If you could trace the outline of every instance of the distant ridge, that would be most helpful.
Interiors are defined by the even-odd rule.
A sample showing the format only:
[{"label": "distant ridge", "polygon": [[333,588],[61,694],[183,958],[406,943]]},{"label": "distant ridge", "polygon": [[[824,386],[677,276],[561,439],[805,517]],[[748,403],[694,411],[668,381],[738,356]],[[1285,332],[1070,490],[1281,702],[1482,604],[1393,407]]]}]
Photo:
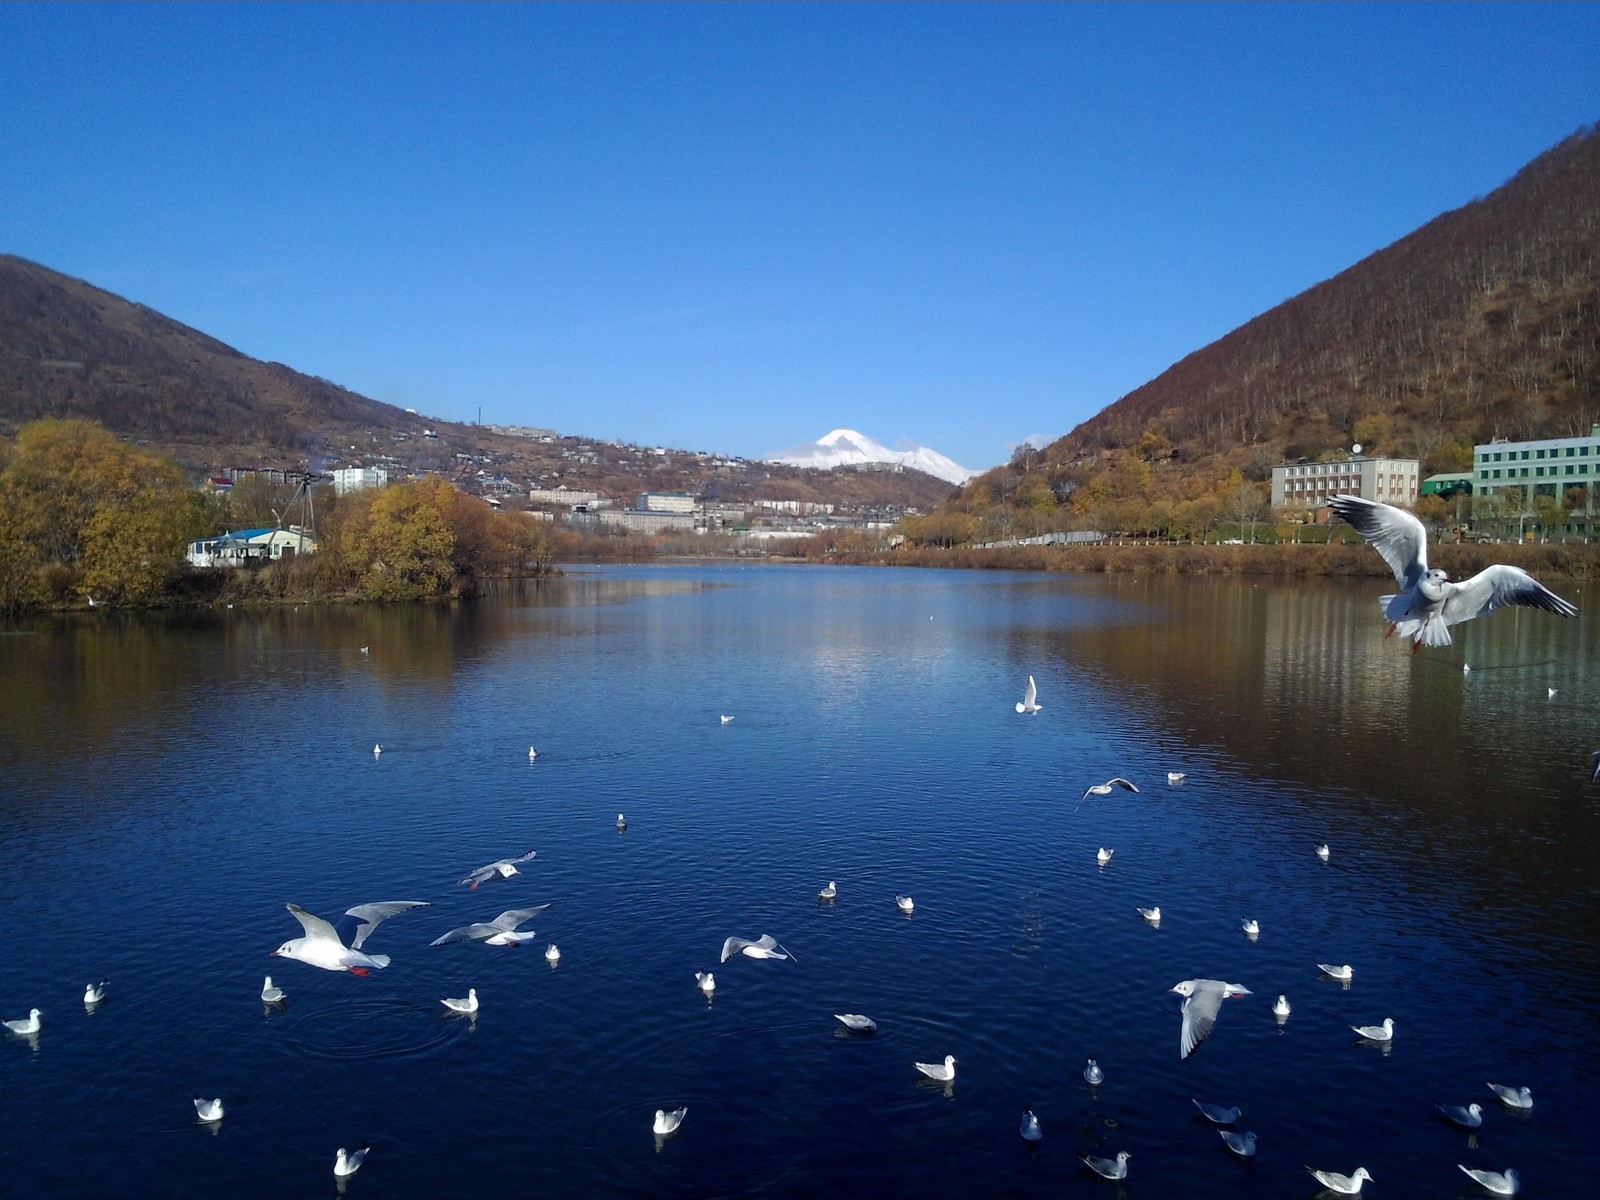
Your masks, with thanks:
[{"label": "distant ridge", "polygon": [[814,443],[791,448],[776,456],[773,461],[799,467],[827,470],[846,465],[897,464],[921,471],[950,483],[960,485],[976,474],[926,446],[904,451],[895,451],[856,431],[837,428]]}]

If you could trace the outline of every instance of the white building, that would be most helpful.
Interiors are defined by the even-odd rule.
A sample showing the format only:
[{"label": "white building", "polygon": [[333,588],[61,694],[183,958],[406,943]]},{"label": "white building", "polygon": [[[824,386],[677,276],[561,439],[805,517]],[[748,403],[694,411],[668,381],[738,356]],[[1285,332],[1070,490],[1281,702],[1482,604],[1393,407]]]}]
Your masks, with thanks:
[{"label": "white building", "polygon": [[635,510],[616,510],[596,512],[574,512],[569,519],[575,524],[604,525],[621,528],[629,532],[650,535],[665,533],[693,533],[697,527],[694,514]]},{"label": "white building", "polygon": [[599,495],[596,491],[577,489],[570,489],[564,486],[553,488],[531,488],[529,494],[530,502],[536,503],[565,505],[569,507],[579,504],[593,503],[599,499]]},{"label": "white building", "polygon": [[1420,466],[1416,459],[1354,457],[1330,462],[1284,464],[1272,468],[1271,507],[1282,510],[1314,510],[1322,507],[1329,497],[1340,494],[1357,495],[1365,499],[1406,507],[1413,505],[1418,497]]},{"label": "white building", "polygon": [[353,491],[385,487],[388,482],[388,472],[385,468],[357,467],[335,469],[332,472],[335,494],[341,496]]},{"label": "white building", "polygon": [[1474,446],[1473,491],[1481,495],[1515,487],[1530,501],[1538,495],[1561,497],[1571,488],[1585,488],[1590,510],[1593,505],[1593,489],[1600,477],[1600,425],[1595,425],[1587,437],[1550,439],[1519,442],[1497,442]]},{"label": "white building", "polygon": [[683,493],[642,493],[637,496],[636,510],[642,511],[689,514],[694,512],[696,505],[695,496]]},{"label": "white building", "polygon": [[263,563],[316,552],[316,541],[310,533],[298,527],[285,529],[262,528],[225,533],[217,537],[197,540],[190,543],[186,555],[189,564],[200,568],[245,566],[250,563]]}]

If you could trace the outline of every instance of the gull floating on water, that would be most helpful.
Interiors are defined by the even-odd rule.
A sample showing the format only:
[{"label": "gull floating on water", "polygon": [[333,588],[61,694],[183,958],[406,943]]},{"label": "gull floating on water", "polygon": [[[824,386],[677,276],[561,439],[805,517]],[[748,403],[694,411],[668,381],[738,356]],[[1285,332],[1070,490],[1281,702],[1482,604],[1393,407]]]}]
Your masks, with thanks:
[{"label": "gull floating on water", "polygon": [[528,750],[528,758],[530,762],[536,760],[537,756],[536,747],[530,746]]},{"label": "gull floating on water", "polygon": [[1317,967],[1324,975],[1337,980],[1347,982],[1353,979],[1353,968],[1348,964],[1339,965],[1318,963]]},{"label": "gull floating on water", "polygon": [[716,985],[713,973],[709,972],[695,972],[695,978],[699,989],[708,996],[714,993]]},{"label": "gull floating on water", "polygon": [[1248,936],[1252,938],[1258,936],[1260,931],[1258,922],[1252,918],[1244,918],[1241,923],[1242,931]]},{"label": "gull floating on water", "polygon": [[896,895],[895,900],[898,910],[903,913],[912,913],[914,910],[914,902],[911,896],[906,896]]},{"label": "gull floating on water", "polygon": [[1317,856],[1325,861],[1329,859],[1330,855],[1330,848],[1328,844],[1324,843],[1317,846],[1315,849]]},{"label": "gull floating on water", "polygon": [[1120,777],[1115,777],[1101,784],[1090,785],[1081,796],[1077,807],[1081,808],[1082,803],[1092,796],[1099,797],[1110,795],[1115,788],[1120,788],[1137,794],[1140,790],[1129,781]]},{"label": "gull floating on water", "polygon": [[831,901],[836,899],[837,893],[835,881],[831,881],[819,891],[819,898],[823,900]]},{"label": "gull floating on water", "polygon": [[1402,590],[1379,598],[1392,634],[1413,638],[1413,650],[1451,645],[1450,627],[1510,604],[1543,610],[1565,617],[1577,616],[1577,608],[1540,584],[1521,568],[1502,564],[1493,565],[1460,583],[1450,583],[1445,571],[1427,568],[1426,531],[1421,521],[1407,510],[1349,495],[1336,495],[1328,501],[1329,508],[1347,521],[1385,558]]},{"label": "gull floating on water", "polygon": [[23,1036],[30,1036],[39,1032],[41,1028],[41,1010],[33,1008],[27,1018],[19,1019],[5,1020],[4,1025],[11,1033]]},{"label": "gull floating on water", "polygon": [[1145,920],[1153,924],[1159,924],[1161,920],[1161,911],[1158,905],[1150,908],[1138,907],[1136,905],[1138,914]]},{"label": "gull floating on water", "polygon": [[1355,1026],[1349,1027],[1362,1038],[1368,1040],[1378,1042],[1389,1042],[1393,1039],[1394,1023],[1391,1018],[1386,1018],[1380,1026]]},{"label": "gull floating on water", "polygon": [[1186,773],[1182,772],[1167,772],[1167,780],[1170,785],[1180,785],[1184,783],[1186,779]]},{"label": "gull floating on water", "polygon": [[1530,1087],[1509,1087],[1492,1083],[1487,1085],[1499,1098],[1503,1103],[1512,1108],[1523,1109],[1531,1108],[1533,1104]]},{"label": "gull floating on water", "polygon": [[441,1002],[445,1008],[452,1012],[464,1014],[474,1014],[480,1009],[479,1001],[474,987],[469,989],[467,998],[456,998],[442,997]]},{"label": "gull floating on water", "polygon": [[1284,994],[1280,994],[1274,1004],[1272,1010],[1275,1016],[1282,1018],[1289,1017],[1291,1010],[1289,1003]]},{"label": "gull floating on water", "polygon": [[333,924],[291,903],[285,906],[304,928],[304,936],[287,941],[271,954],[295,960],[330,971],[347,971],[359,975],[368,975],[372,969],[386,968],[390,962],[388,955],[368,955],[361,950],[366,939],[378,925],[390,917],[418,908],[429,906],[428,902],[398,901],[365,904],[352,907]]},{"label": "gull floating on water", "polygon": [[1105,1179],[1115,1181],[1125,1179],[1127,1175],[1127,1163],[1132,1155],[1126,1151],[1119,1151],[1114,1160],[1088,1155],[1080,1156],[1081,1160],[1095,1173]]},{"label": "gull floating on water", "polygon": [[1104,1082],[1104,1074],[1096,1059],[1091,1057],[1087,1060],[1087,1064],[1083,1072],[1083,1076],[1086,1082],[1093,1086],[1097,1086]]},{"label": "gull floating on water", "polygon": [[109,980],[104,978],[97,984],[91,984],[86,987],[84,998],[84,1005],[92,1007],[104,1000]]},{"label": "gull floating on water", "polygon": [[224,1110],[222,1099],[218,1097],[207,1100],[196,1094],[193,1098],[193,1103],[198,1119],[208,1123],[219,1121],[223,1118]]},{"label": "gull floating on water", "polygon": [[848,1013],[846,1014],[835,1014],[836,1019],[851,1031],[871,1033],[877,1030],[877,1023],[869,1017],[859,1014]]},{"label": "gull floating on water", "polygon": [[1114,854],[1114,850],[1102,847],[1097,851],[1097,862],[1102,866],[1107,865],[1111,860]]},{"label": "gull floating on water", "polygon": [[1242,1114],[1240,1109],[1236,1107],[1225,1107],[1214,1104],[1205,1103],[1193,1098],[1192,1102],[1206,1119],[1217,1125],[1225,1125],[1234,1124]]},{"label": "gull floating on water", "polygon": [[532,940],[535,935],[533,930],[519,931],[519,927],[549,908],[551,904],[547,903],[530,908],[505,911],[491,921],[473,924],[452,929],[431,942],[430,947],[465,941],[479,941],[488,945],[518,947]]},{"label": "gull floating on water", "polygon": [[683,1106],[669,1112],[664,1110],[656,1110],[652,1128],[652,1132],[658,1136],[665,1136],[674,1133],[681,1125],[687,1113],[687,1107]]},{"label": "gull floating on water", "polygon": [[1474,1102],[1464,1106],[1436,1103],[1436,1106],[1442,1114],[1454,1123],[1465,1128],[1479,1128],[1482,1124],[1482,1109],[1478,1103]]},{"label": "gull floating on water", "polygon": [[531,850],[520,856],[499,860],[472,871],[460,880],[459,884],[474,890],[481,884],[499,878],[507,878],[520,873],[517,869],[517,865],[527,862],[536,857],[536,852]]},{"label": "gull floating on water", "polygon": [[1022,1114],[1021,1122],[1019,1131],[1022,1138],[1028,1141],[1034,1142],[1041,1141],[1042,1133],[1038,1119],[1031,1109],[1025,1109]]},{"label": "gull floating on water", "polygon": [[1017,703],[1015,707],[1016,712],[1020,714],[1035,714],[1041,710],[1041,706],[1037,702],[1037,689],[1034,678],[1030,673],[1023,700]]},{"label": "gull floating on water", "polygon": [[736,718],[732,715],[720,715],[720,723],[723,725],[728,725],[733,723]]},{"label": "gull floating on water", "polygon": [[1358,1195],[1364,1182],[1374,1179],[1364,1167],[1358,1167],[1354,1173],[1348,1176],[1334,1172],[1318,1170],[1307,1166],[1307,1170],[1326,1187],[1335,1193],[1347,1195]]},{"label": "gull floating on water", "polygon": [[617,816],[616,827],[619,832],[625,832],[628,827],[628,824],[624,814],[619,812]]},{"label": "gull floating on water", "polygon": [[382,748],[381,744],[375,743],[372,752],[375,758],[381,756]]},{"label": "gull floating on water", "polygon": [[1175,985],[1169,990],[1185,997],[1181,1010],[1180,1058],[1187,1058],[1211,1033],[1224,999],[1251,995],[1250,991],[1242,986],[1212,979],[1189,979]]},{"label": "gull floating on water", "polygon": [[1498,1195],[1515,1195],[1521,1186],[1517,1170],[1508,1167],[1503,1173],[1470,1168],[1462,1164],[1457,1164],[1460,1169],[1489,1192]]},{"label": "gull floating on water", "polygon": [[1557,694],[1557,689],[1553,687],[1547,687],[1547,699],[1554,699]]},{"label": "gull floating on water", "polygon": [[347,1154],[346,1149],[342,1147],[337,1150],[333,1172],[336,1177],[343,1178],[353,1175],[359,1170],[370,1152],[370,1145],[365,1144],[353,1153]]},{"label": "gull floating on water", "polygon": [[782,960],[793,959],[792,955],[768,933],[753,941],[731,935],[725,940],[721,953],[720,962],[724,963],[737,954],[757,959],[775,959]]},{"label": "gull floating on water", "polygon": [[1253,1157],[1256,1153],[1257,1136],[1253,1131],[1242,1134],[1232,1131],[1223,1129],[1218,1131],[1221,1138],[1229,1150],[1241,1157]]},{"label": "gull floating on water", "polygon": [[282,988],[274,985],[271,976],[267,975],[264,979],[264,983],[261,992],[260,997],[263,1003],[270,1004],[282,1003],[286,998],[286,993]]},{"label": "gull floating on water", "polygon": [[558,948],[555,943],[550,943],[547,948],[545,955],[546,960],[552,964],[557,963],[561,956]]},{"label": "gull floating on water", "polygon": [[913,1063],[916,1069],[929,1078],[939,1082],[952,1082],[955,1076],[956,1059],[948,1054],[944,1060],[943,1064],[933,1064],[918,1062]]},{"label": "gull floating on water", "polygon": [[359,652],[363,655],[369,655],[369,646],[363,646],[359,648]]}]

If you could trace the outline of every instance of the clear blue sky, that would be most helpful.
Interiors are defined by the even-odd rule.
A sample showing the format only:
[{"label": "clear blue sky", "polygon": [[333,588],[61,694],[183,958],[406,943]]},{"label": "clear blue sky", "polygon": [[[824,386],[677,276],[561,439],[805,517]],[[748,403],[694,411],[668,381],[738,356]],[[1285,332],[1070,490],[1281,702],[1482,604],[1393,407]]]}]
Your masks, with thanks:
[{"label": "clear blue sky", "polygon": [[1193,350],[1449,210],[1493,190],[1538,153],[1600,117],[1600,4],[1211,5],[64,5],[0,5],[0,247],[151,306],[237,347],[439,418],[552,426],[563,432],[760,457],[847,425],[888,444],[925,443],[973,469],[996,464],[1021,440],[1058,436]]}]

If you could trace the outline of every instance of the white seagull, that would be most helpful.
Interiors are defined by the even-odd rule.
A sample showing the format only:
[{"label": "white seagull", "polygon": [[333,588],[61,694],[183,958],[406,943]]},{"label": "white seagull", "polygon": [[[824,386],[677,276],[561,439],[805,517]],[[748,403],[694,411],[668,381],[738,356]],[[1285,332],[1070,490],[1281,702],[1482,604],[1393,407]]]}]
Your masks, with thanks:
[{"label": "white seagull", "polygon": [[1020,714],[1035,714],[1041,710],[1041,706],[1037,702],[1037,689],[1034,678],[1030,673],[1023,700],[1017,703],[1015,707],[1016,712]]},{"label": "white seagull", "polygon": [[1392,634],[1413,638],[1413,653],[1424,645],[1436,648],[1452,644],[1448,627],[1509,605],[1540,609],[1566,617],[1577,616],[1577,608],[1537,582],[1523,569],[1503,564],[1491,566],[1459,584],[1449,582],[1445,571],[1427,568],[1425,528],[1418,518],[1404,509],[1348,495],[1330,498],[1327,506],[1351,524],[1380,553],[1394,573],[1402,590],[1379,598]]},{"label": "white seagull", "polygon": [[1443,1115],[1454,1123],[1465,1128],[1477,1128],[1482,1126],[1482,1107],[1474,1102],[1464,1106],[1436,1103],[1436,1106]]},{"label": "white seagull", "polygon": [[1232,1131],[1223,1129],[1218,1131],[1221,1138],[1229,1150],[1241,1157],[1253,1157],[1256,1153],[1257,1136],[1253,1131],[1242,1134]]},{"label": "white seagull", "polygon": [[1211,1033],[1224,999],[1251,995],[1250,991],[1243,986],[1212,979],[1189,979],[1175,985],[1169,990],[1185,997],[1181,1010],[1180,1058],[1187,1058]]},{"label": "white seagull", "polygon": [[547,948],[545,955],[546,960],[553,965],[558,962],[561,956],[558,948],[555,943],[550,943]]},{"label": "white seagull", "polygon": [[1158,905],[1150,908],[1136,907],[1139,914],[1144,920],[1152,924],[1159,925],[1161,920],[1161,911]]},{"label": "white seagull", "polygon": [[830,901],[835,900],[837,895],[836,883],[831,881],[819,891],[819,899]]},{"label": "white seagull", "polygon": [[459,884],[475,889],[482,883],[501,878],[507,878],[520,873],[517,869],[518,865],[529,861],[536,857],[536,852],[531,850],[520,856],[499,860],[472,871],[460,880]]},{"label": "white seagull", "polygon": [[375,758],[381,756],[382,750],[381,744],[375,743],[372,752]]},{"label": "white seagull", "polygon": [[530,762],[536,760],[537,756],[536,747],[530,746],[528,750],[528,758]]},{"label": "white seagull", "polygon": [[1230,1125],[1236,1123],[1242,1114],[1240,1109],[1236,1107],[1225,1107],[1214,1104],[1205,1103],[1193,1098],[1192,1102],[1206,1119],[1217,1125]]},{"label": "white seagull", "polygon": [[738,954],[757,959],[769,959],[788,960],[794,957],[768,933],[753,941],[731,935],[725,940],[719,961],[725,963],[734,955]]},{"label": "white seagull", "polygon": [[41,1028],[41,1009],[32,1008],[28,1018],[5,1020],[4,1025],[9,1032],[20,1036],[30,1036],[39,1032]]},{"label": "white seagull", "polygon": [[1083,1076],[1086,1082],[1093,1086],[1097,1086],[1104,1082],[1104,1074],[1096,1059],[1091,1057],[1087,1060],[1087,1064],[1083,1072]]},{"label": "white seagull", "polygon": [[1368,1040],[1376,1042],[1388,1042],[1393,1039],[1394,1023],[1392,1019],[1386,1018],[1380,1026],[1355,1026],[1349,1027],[1362,1038]]},{"label": "white seagull", "polygon": [[337,1151],[333,1171],[336,1177],[345,1178],[355,1174],[361,1167],[370,1152],[370,1145],[365,1144],[353,1153],[347,1153],[346,1148],[340,1147]]},{"label": "white seagull", "polygon": [[625,832],[628,827],[628,824],[624,814],[619,812],[616,821],[616,827],[619,832]]},{"label": "white seagull", "polygon": [[1036,1142],[1041,1140],[1042,1133],[1038,1119],[1031,1109],[1025,1109],[1023,1112],[1019,1131],[1022,1138],[1027,1141]]},{"label": "white seagull", "polygon": [[1097,851],[1097,861],[1100,866],[1107,865],[1111,860],[1114,854],[1114,850],[1102,847]]},{"label": "white seagull", "polygon": [[1527,1086],[1519,1087],[1509,1087],[1491,1083],[1487,1085],[1499,1098],[1503,1103],[1512,1108],[1523,1109],[1531,1108],[1533,1103],[1530,1090]]},{"label": "white seagull", "polygon": [[651,1131],[658,1136],[666,1136],[675,1132],[681,1125],[687,1113],[687,1107],[683,1106],[669,1112],[664,1110],[656,1110]]},{"label": "white seagull", "polygon": [[478,941],[489,945],[518,947],[532,940],[535,935],[533,930],[519,931],[519,927],[549,908],[551,904],[547,903],[530,908],[505,911],[491,921],[479,923],[453,929],[431,942],[430,947],[465,941]]},{"label": "white seagull", "polygon": [[264,983],[260,995],[262,1002],[266,1004],[280,1004],[286,999],[286,993],[282,988],[274,985],[271,976],[267,975],[264,979]]},{"label": "white seagull", "polygon": [[735,720],[735,716],[731,715],[720,715],[720,723],[723,725],[727,725],[732,724]]},{"label": "white seagull", "polygon": [[475,988],[469,988],[467,998],[457,998],[441,997],[441,1003],[451,1012],[470,1015],[476,1013],[480,1007]]},{"label": "white seagull", "polygon": [[1120,788],[1137,794],[1140,790],[1129,781],[1120,777],[1115,777],[1101,784],[1090,785],[1081,796],[1077,807],[1081,808],[1082,803],[1092,796],[1099,797],[1110,795],[1115,788]]},{"label": "white seagull", "polygon": [[874,1033],[877,1029],[877,1024],[873,1019],[861,1014],[846,1013],[848,1014],[835,1014],[836,1019],[842,1023],[846,1028],[854,1032]]},{"label": "white seagull", "polygon": [[104,1000],[109,980],[104,978],[97,984],[91,984],[86,987],[84,998],[84,1005],[91,1007]]},{"label": "white seagull", "polygon": [[1497,1195],[1514,1195],[1520,1190],[1520,1180],[1517,1170],[1508,1167],[1504,1173],[1470,1168],[1462,1164],[1457,1164],[1461,1170],[1488,1191]]},{"label": "white seagull", "polygon": [[1328,1189],[1338,1194],[1349,1195],[1359,1195],[1363,1182],[1374,1179],[1364,1167],[1358,1167],[1354,1173],[1348,1176],[1334,1172],[1318,1170],[1307,1166],[1307,1170]]},{"label": "white seagull", "polygon": [[914,910],[914,900],[909,896],[904,896],[896,895],[895,899],[898,910],[903,913],[912,913]]},{"label": "white seagull", "polygon": [[956,1059],[948,1054],[944,1060],[943,1064],[933,1064],[918,1062],[913,1063],[917,1070],[930,1079],[940,1082],[952,1082],[955,1076]]},{"label": "white seagull", "polygon": [[193,1104],[199,1121],[210,1123],[219,1121],[223,1118],[224,1110],[222,1099],[218,1097],[207,1100],[196,1094],[193,1098]]},{"label": "white seagull", "polygon": [[365,904],[352,907],[334,925],[292,903],[285,906],[304,928],[304,936],[287,941],[271,954],[295,960],[330,971],[348,971],[357,975],[369,975],[372,969],[386,968],[390,962],[388,955],[368,955],[361,950],[363,943],[378,925],[390,917],[417,908],[429,906],[428,902],[398,901]]},{"label": "white seagull", "polygon": [[1249,937],[1253,938],[1258,936],[1260,932],[1258,921],[1252,918],[1244,918],[1241,923],[1242,931]]},{"label": "white seagull", "polygon": [[1114,1160],[1087,1155],[1080,1156],[1081,1160],[1098,1175],[1106,1179],[1115,1181],[1125,1179],[1127,1175],[1127,1163],[1132,1154],[1126,1151],[1119,1151]]},{"label": "white seagull", "polygon": [[1348,964],[1341,965],[1318,963],[1317,967],[1326,976],[1347,983],[1353,979],[1353,967]]},{"label": "white seagull", "polygon": [[1315,850],[1318,857],[1325,861],[1329,859],[1330,855],[1330,848],[1328,844],[1324,843],[1317,846]]},{"label": "white seagull", "polygon": [[717,989],[717,977],[709,971],[695,971],[694,976],[694,982],[697,987],[708,996]]},{"label": "white seagull", "polygon": [[1180,785],[1184,783],[1186,779],[1186,773],[1182,772],[1167,772],[1167,780],[1170,785]]},{"label": "white seagull", "polygon": [[1290,1015],[1291,1007],[1284,994],[1280,994],[1273,1006],[1272,1010],[1275,1016],[1279,1018],[1286,1018]]}]

